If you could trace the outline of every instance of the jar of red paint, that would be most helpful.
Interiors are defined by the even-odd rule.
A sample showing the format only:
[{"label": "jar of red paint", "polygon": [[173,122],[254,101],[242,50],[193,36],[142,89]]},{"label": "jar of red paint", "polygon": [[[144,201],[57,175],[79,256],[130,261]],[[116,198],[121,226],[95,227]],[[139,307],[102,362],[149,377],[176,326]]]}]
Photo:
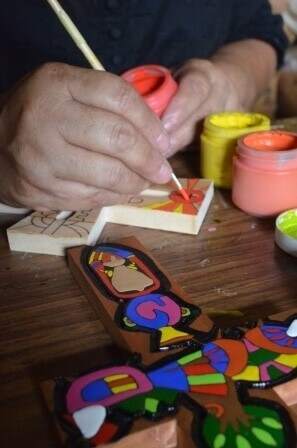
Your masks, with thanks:
[{"label": "jar of red paint", "polygon": [[146,65],[137,67],[126,72],[121,77],[134,86],[137,91],[143,98],[147,104],[155,113],[159,117],[163,114],[177,90],[177,83],[173,78],[170,71],[164,67],[156,65]]},{"label": "jar of red paint", "polygon": [[247,213],[259,217],[266,217],[276,215],[286,210],[297,207],[297,134],[288,132],[278,131],[265,131],[247,135],[239,140],[236,152],[233,161],[233,182],[232,197],[234,204]]}]

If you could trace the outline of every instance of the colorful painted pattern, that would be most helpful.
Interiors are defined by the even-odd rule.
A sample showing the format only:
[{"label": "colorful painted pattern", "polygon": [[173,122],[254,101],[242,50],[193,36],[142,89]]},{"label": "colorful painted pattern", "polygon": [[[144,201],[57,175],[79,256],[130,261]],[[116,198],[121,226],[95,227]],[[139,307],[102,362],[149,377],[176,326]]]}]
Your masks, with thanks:
[{"label": "colorful painted pattern", "polygon": [[84,251],[82,262],[85,269],[92,281],[107,298],[115,301],[119,304],[116,314],[115,320],[118,326],[127,331],[137,331],[151,334],[151,351],[167,350],[175,348],[185,348],[191,346],[202,337],[203,341],[208,337],[205,333],[194,331],[188,326],[197,319],[201,313],[199,308],[187,303],[171,291],[171,285],[166,276],[160,271],[152,260],[139,251],[122,245],[112,245],[104,244]]},{"label": "colorful painted pattern", "polygon": [[144,207],[150,209],[178,213],[192,215],[196,215],[198,211],[200,206],[203,201],[205,194],[203,190],[199,185],[199,179],[189,179],[185,185],[185,189],[187,193],[190,198],[190,202],[185,200],[181,194],[177,191],[173,191],[169,196],[169,198],[148,204]]},{"label": "colorful painted pattern", "polygon": [[201,448],[295,448],[297,440],[294,425],[286,412],[279,404],[249,396],[248,387],[270,387],[297,374],[297,356],[296,337],[288,337],[287,331],[295,316],[285,322],[267,322],[245,332],[239,339],[218,338],[195,349],[176,355],[146,369],[137,364],[112,367],[96,371],[78,378],[70,383],[59,380],[56,387],[56,411],[63,428],[76,437],[88,440],[90,447],[114,441],[120,436],[128,433],[134,420],[140,417],[157,420],[175,413],[180,406],[187,406],[193,414],[192,435],[194,442]]}]

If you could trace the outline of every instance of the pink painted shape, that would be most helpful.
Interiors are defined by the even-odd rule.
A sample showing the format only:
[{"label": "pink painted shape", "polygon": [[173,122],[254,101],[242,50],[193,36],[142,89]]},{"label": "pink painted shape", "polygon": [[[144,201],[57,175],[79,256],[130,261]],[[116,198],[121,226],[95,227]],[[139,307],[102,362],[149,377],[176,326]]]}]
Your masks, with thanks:
[{"label": "pink painted shape", "polygon": [[245,339],[243,340],[246,347],[248,351],[249,352],[251,353],[256,351],[260,348],[258,347],[246,339]]},{"label": "pink painted shape", "polygon": [[273,366],[277,367],[276,368],[284,373],[289,373],[293,370],[292,369],[279,363],[275,361],[267,361],[267,362],[261,365],[260,368],[260,376],[262,381],[270,381],[271,378],[270,377],[268,371],[268,367]]},{"label": "pink painted shape", "polygon": [[112,375],[122,374],[126,374],[132,377],[138,385],[138,389],[136,389],[113,395],[109,397],[90,403],[90,405],[99,404],[103,406],[109,406],[125,400],[131,397],[151,391],[153,388],[152,384],[144,373],[132,367],[124,365],[124,366],[113,367],[100,370],[91,373],[83,376],[73,381],[67,393],[66,400],[68,410],[71,414],[89,405],[83,399],[80,392],[90,383],[97,380],[100,380]]},{"label": "pink painted shape", "polygon": [[180,321],[181,317],[181,309],[170,297],[166,296],[160,296],[161,300],[163,301],[163,305],[158,305],[153,299],[149,299],[149,300],[138,305],[137,309],[137,313],[142,317],[153,320],[156,318],[156,311],[160,311],[165,313],[168,315],[169,321],[167,325],[174,325]]}]

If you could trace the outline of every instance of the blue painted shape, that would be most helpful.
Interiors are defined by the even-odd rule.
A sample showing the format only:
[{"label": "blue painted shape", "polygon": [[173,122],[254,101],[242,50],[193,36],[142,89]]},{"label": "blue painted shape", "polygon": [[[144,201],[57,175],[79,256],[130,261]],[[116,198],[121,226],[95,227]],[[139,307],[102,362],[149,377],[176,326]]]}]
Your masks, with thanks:
[{"label": "blue painted shape", "polygon": [[212,367],[217,371],[221,373],[225,373],[228,367],[229,363],[229,358],[228,356],[223,349],[219,347],[213,343],[209,343],[204,345],[202,351],[204,356],[206,356],[209,360]]},{"label": "blue painted shape", "polygon": [[[265,337],[272,342],[282,347],[286,347],[297,348],[297,338],[292,338],[289,336],[287,334],[288,327],[274,324],[270,324],[269,323],[261,325],[261,330]],[[274,329],[279,331],[276,332],[271,332],[270,329]]]},{"label": "blue painted shape", "polygon": [[[132,300],[127,304],[125,312],[126,315],[132,322],[141,327],[152,329],[158,329],[164,327],[168,325],[170,319],[168,303],[170,299],[166,297],[167,302],[164,301],[161,294],[149,294],[142,296],[138,297]],[[142,312],[140,311],[140,307],[146,305],[146,310]],[[159,307],[164,307],[163,312]],[[146,313],[149,316],[145,316]]]},{"label": "blue painted shape", "polygon": [[113,254],[123,258],[127,258],[134,255],[131,251],[126,250],[122,248],[101,245],[99,245],[94,248],[94,250],[97,252],[105,252]]},{"label": "blue painted shape", "polygon": [[165,388],[183,392],[189,392],[189,386],[186,375],[184,371],[180,365],[176,362],[172,362],[160,368],[148,373],[148,377],[151,381],[155,388],[156,387]]},{"label": "blue painted shape", "polygon": [[96,380],[90,383],[81,390],[81,395],[83,400],[87,402],[96,402],[112,395],[112,393],[104,380]]}]

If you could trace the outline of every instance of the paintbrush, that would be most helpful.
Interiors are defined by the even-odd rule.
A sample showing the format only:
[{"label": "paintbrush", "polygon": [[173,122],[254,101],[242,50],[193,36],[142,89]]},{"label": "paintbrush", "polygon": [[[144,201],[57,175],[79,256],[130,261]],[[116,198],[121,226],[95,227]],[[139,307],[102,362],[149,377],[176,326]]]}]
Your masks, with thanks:
[{"label": "paintbrush", "polygon": [[[101,71],[105,71],[103,66],[86,41],[78,29],[69,16],[65,11],[60,4],[58,0],[47,0],[47,1],[54,11],[62,24],[74,42],[88,61],[93,69]],[[191,201],[188,194],[179,181],[172,170],[171,177],[174,182],[180,193],[186,201]]]}]

